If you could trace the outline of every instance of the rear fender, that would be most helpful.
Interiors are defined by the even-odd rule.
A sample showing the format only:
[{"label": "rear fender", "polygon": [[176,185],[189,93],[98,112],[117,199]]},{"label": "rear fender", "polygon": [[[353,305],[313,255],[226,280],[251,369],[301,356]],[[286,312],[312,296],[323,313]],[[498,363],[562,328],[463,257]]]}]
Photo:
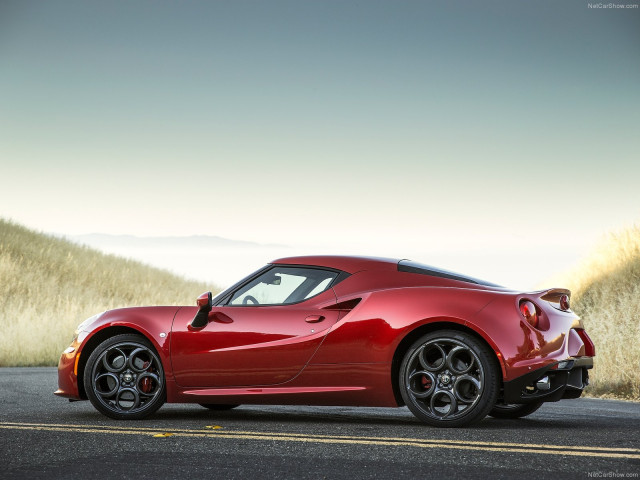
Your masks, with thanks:
[{"label": "rear fender", "polygon": [[[432,287],[416,287],[373,292],[362,296],[362,301],[335,324],[311,362],[313,364],[328,363],[391,363],[401,341],[414,330],[430,323],[443,322],[465,326],[475,331],[496,350],[496,343],[473,322],[469,322],[495,298],[496,292],[467,289]],[[337,299],[341,302],[349,300],[353,296]]]}]

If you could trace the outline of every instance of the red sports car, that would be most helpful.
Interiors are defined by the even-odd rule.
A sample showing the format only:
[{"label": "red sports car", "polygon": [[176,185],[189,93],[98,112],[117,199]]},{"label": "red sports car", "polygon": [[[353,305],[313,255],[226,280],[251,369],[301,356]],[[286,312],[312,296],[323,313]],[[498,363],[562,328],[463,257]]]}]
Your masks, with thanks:
[{"label": "red sports car", "polygon": [[463,426],[490,416],[515,419],[532,413],[544,402],[579,397],[588,382],[588,369],[592,368],[595,348],[578,317],[570,310],[568,290],[557,289],[535,292],[517,292],[484,281],[406,260],[331,256],[312,256],[277,259],[213,298],[210,291],[198,298],[196,307],[141,307],[110,310],[83,321],[71,345],[64,351],[59,364],[59,389],[54,393],[72,400],[89,399],[97,410],[115,419],[140,419],[153,413],[165,402],[194,402],[213,410],[227,410],[242,404],[352,405],[394,407],[405,405],[422,421],[432,426]]}]

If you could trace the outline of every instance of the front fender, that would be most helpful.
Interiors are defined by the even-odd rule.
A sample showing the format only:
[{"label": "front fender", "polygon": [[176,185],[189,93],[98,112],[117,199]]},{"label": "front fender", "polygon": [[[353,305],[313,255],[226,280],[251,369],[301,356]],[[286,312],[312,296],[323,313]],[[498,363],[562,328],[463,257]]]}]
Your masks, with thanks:
[{"label": "front fender", "polygon": [[173,376],[170,359],[170,339],[171,325],[176,314],[181,307],[137,307],[111,310],[95,316],[81,324],[81,329],[70,345],[62,354],[58,366],[58,389],[55,393],[60,396],[75,399],[84,398],[82,393],[83,387],[82,374],[87,361],[91,353],[101,342],[114,335],[137,332],[150,341],[158,353],[168,382]]},{"label": "front fender", "polygon": [[87,335],[81,343],[78,350],[81,355],[87,345],[95,348],[96,342],[91,340],[98,337],[100,342],[109,337],[108,329],[124,328],[134,330],[138,332],[151,342],[161,358],[166,375],[172,375],[170,357],[170,336],[173,319],[181,307],[135,307],[110,310],[97,317],[92,323],[86,326]]}]

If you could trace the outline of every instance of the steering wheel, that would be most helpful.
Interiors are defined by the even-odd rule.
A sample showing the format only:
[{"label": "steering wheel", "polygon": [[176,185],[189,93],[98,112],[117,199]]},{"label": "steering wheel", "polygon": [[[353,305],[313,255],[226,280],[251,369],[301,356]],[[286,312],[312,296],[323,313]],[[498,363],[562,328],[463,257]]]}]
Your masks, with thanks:
[{"label": "steering wheel", "polygon": [[246,295],[248,296],[245,296],[242,303],[244,304],[242,305],[247,305],[251,304],[249,302],[256,305],[259,304],[259,303],[256,298],[250,295]]}]

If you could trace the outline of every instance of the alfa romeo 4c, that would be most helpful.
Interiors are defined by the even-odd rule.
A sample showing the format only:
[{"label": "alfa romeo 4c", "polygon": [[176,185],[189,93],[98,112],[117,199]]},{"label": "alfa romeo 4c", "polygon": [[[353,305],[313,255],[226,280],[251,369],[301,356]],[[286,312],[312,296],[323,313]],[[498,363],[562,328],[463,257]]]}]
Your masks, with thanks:
[{"label": "alfa romeo 4c", "polygon": [[123,308],[98,314],[83,322],[59,362],[59,388],[55,394],[75,400],[88,399],[101,413],[116,419],[142,419],[159,409],[164,402],[192,402],[213,410],[229,410],[241,404],[282,404],[408,407],[418,419],[429,425],[447,427],[468,425],[485,417],[516,418],[531,414],[545,402],[579,397],[588,382],[588,370],[593,367],[594,347],[580,320],[570,309],[570,291],[561,289],[527,292],[514,291],[481,280],[405,260],[331,256],[279,258],[212,298],[210,291],[198,297],[196,306]]}]

